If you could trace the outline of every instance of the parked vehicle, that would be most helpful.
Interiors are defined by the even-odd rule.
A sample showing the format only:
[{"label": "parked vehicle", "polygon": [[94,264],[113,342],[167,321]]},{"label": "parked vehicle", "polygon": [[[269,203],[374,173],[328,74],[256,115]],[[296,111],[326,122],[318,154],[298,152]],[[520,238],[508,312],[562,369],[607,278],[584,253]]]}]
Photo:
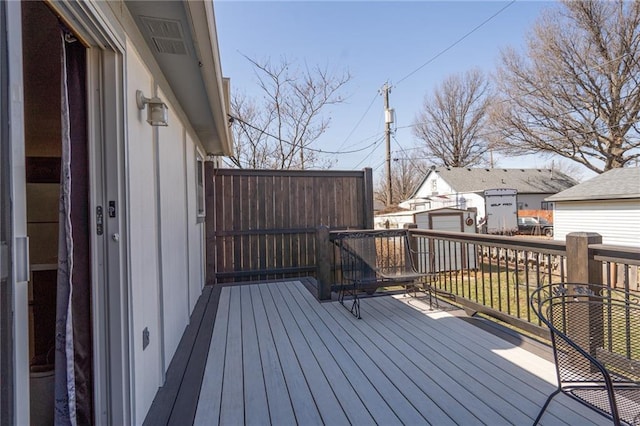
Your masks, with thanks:
[{"label": "parked vehicle", "polygon": [[520,234],[539,235],[544,235],[548,237],[553,237],[553,224],[549,222],[544,218],[532,217],[526,217],[518,217],[518,231]]}]

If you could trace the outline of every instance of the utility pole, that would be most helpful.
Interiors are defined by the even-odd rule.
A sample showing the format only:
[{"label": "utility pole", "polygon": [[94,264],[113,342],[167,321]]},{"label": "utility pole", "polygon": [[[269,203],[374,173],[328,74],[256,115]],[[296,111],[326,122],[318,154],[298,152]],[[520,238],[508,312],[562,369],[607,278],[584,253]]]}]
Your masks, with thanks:
[{"label": "utility pole", "polygon": [[394,110],[389,108],[389,94],[391,90],[391,86],[386,82],[382,89],[384,98],[385,118],[385,129],[386,151],[386,168],[387,190],[386,204],[388,208],[392,203],[392,189],[391,166],[391,124],[394,120]]}]

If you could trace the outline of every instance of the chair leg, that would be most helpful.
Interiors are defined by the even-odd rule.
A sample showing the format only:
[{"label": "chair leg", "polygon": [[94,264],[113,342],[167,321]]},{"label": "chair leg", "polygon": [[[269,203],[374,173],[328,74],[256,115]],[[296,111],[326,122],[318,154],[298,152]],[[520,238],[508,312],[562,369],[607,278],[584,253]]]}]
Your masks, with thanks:
[{"label": "chair leg", "polygon": [[356,290],[354,287],[353,294],[353,299],[352,306],[350,311],[357,319],[361,319],[360,310],[360,301],[358,296],[357,295]]},{"label": "chair leg", "polygon": [[561,389],[557,388],[552,394],[551,393],[545,402],[538,415],[533,424],[533,426],[536,426],[542,417],[546,409],[551,401],[557,394],[561,392]]},{"label": "chair leg", "polygon": [[341,285],[338,294],[338,300],[340,304],[344,305],[344,294],[345,290],[344,289],[344,285]]}]

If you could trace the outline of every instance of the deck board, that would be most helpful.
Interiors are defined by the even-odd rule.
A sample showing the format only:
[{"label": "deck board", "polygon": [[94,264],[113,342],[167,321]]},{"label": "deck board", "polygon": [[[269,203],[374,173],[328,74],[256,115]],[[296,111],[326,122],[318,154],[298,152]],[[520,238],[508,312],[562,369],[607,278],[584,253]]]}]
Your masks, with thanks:
[{"label": "deck board", "polygon": [[[302,329],[312,331],[306,333],[307,341],[326,377],[333,384],[333,391],[341,405],[347,417],[352,424],[368,424],[373,423],[373,419],[365,406],[355,392],[351,384],[336,362],[331,352],[322,339],[321,335],[314,327],[312,322],[316,317],[310,312],[305,313],[299,304],[292,304],[292,313],[296,318]],[[313,299],[313,305],[317,307],[319,304]],[[290,290],[293,286],[286,288]]]},{"label": "deck board", "polygon": [[[424,342],[426,336],[438,342],[439,349],[447,354],[448,359],[455,359],[462,363],[472,362],[469,368],[478,370],[483,383],[490,383],[497,389],[501,389],[500,393],[508,396],[509,404],[516,404],[519,408],[527,410],[528,415],[535,418],[541,405],[549,394],[555,389],[555,370],[553,364],[531,353],[508,344],[503,340],[483,330],[479,330],[445,314],[437,312],[430,314],[425,310],[426,314],[413,310],[406,313],[418,323],[408,326],[411,321],[399,324],[391,324],[399,334],[408,329],[413,330],[408,339]],[[569,424],[582,417],[594,417],[592,412],[576,401],[563,395],[556,396],[562,403],[548,409],[546,416],[554,415],[560,423],[566,418]],[[392,298],[382,298],[372,303],[392,309],[397,308]],[[452,319],[445,321],[430,321],[429,317],[435,318],[442,317]],[[405,299],[411,303],[416,304],[415,300]],[[487,350],[473,349],[483,347]],[[511,362],[504,361],[510,358]]]},{"label": "deck board", "polygon": [[[222,392],[220,414],[220,424],[224,425],[231,424],[244,424],[244,409],[245,403],[243,383],[244,379],[242,361],[243,351],[242,342],[241,313],[241,300],[240,287],[230,292],[228,325],[224,363],[223,383]],[[223,289],[223,292],[228,289]]]},{"label": "deck board", "polygon": [[225,360],[229,307],[229,292],[222,292],[220,296],[218,309],[215,320],[215,326],[213,330],[210,346],[199,398],[194,424],[202,424],[215,425],[219,424],[220,406],[222,391],[222,385],[225,365],[224,362],[211,362],[214,360]]},{"label": "deck board", "polygon": [[304,373],[301,367],[296,353],[286,332],[286,330],[278,312],[276,304],[267,286],[260,286],[260,291],[267,315],[268,320],[278,353],[283,370],[288,393],[291,400],[295,415],[298,424],[322,424],[322,420],[314,401],[310,390],[305,379]]},{"label": "deck board", "polygon": [[363,402],[368,412],[376,422],[387,425],[402,424],[386,400],[371,383],[370,379],[362,368],[359,362],[350,356],[348,350],[355,345],[349,334],[335,335],[335,324],[331,324],[331,328],[324,323],[328,318],[325,310],[316,302],[318,309],[316,313],[319,318],[311,322],[326,348],[332,355],[334,366],[344,375],[354,391],[346,396],[345,405],[352,405],[357,397]]},{"label": "deck board", "polygon": [[[551,363],[482,329],[442,311],[432,310],[419,299],[405,296],[362,298],[363,319],[357,320],[337,302],[319,303],[300,282],[289,282],[227,287],[222,289],[196,415],[196,424],[361,424],[531,424],[548,394],[553,391],[554,369]],[[606,419],[563,395],[557,395],[540,424],[609,424]]]},{"label": "deck board", "polygon": [[[259,344],[253,306],[253,299],[250,287],[244,286],[240,288],[242,309],[241,308],[242,346],[242,353],[244,388],[245,411],[246,421],[247,424],[269,424],[269,411],[263,371],[262,360],[260,355]],[[255,304],[260,304],[261,302],[258,297]]]},{"label": "deck board", "polygon": [[[410,321],[396,318],[392,321],[379,321],[385,315],[390,315],[392,311],[381,308],[383,302],[376,306],[377,310],[371,309],[371,316],[374,327],[382,332],[390,344],[395,346],[398,352],[407,354],[416,363],[416,367],[432,377],[443,389],[457,400],[469,401],[464,407],[473,413],[480,420],[494,417],[499,422],[516,420],[517,424],[529,422],[528,416],[522,410],[523,398],[519,398],[520,394],[509,389],[492,375],[484,373],[478,364],[478,355],[472,352],[463,357],[455,350],[442,351],[442,337],[427,333],[421,334],[415,330],[416,326]],[[446,321],[459,321],[458,319],[449,317]],[[476,348],[482,347],[474,342]],[[476,395],[482,395],[481,399]]]},{"label": "deck board", "polygon": [[[313,334],[312,330],[307,329],[306,333],[309,337],[305,336],[297,322],[297,318],[291,313],[291,308],[295,308],[295,304],[290,303],[286,304],[281,303],[277,305],[279,313],[291,342],[292,346],[296,353],[301,367],[304,373],[309,388],[322,419],[323,423],[334,425],[347,425],[349,422],[329,383],[312,350],[311,350],[307,340]],[[286,300],[284,295],[280,290],[283,286],[270,286],[269,289],[274,300]]]},{"label": "deck board", "polygon": [[291,400],[288,393],[283,371],[268,321],[266,311],[263,303],[259,303],[262,297],[258,286],[251,286],[250,289],[253,305],[257,333],[259,344],[260,355],[263,372],[269,410],[269,417],[272,424],[277,424],[282,425],[295,423],[295,415],[291,404]]}]

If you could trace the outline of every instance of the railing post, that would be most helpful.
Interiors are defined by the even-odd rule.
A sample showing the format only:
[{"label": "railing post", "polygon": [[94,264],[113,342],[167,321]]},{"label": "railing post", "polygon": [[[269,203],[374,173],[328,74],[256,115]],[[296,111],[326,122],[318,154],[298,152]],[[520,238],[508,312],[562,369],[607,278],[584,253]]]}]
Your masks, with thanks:
[{"label": "railing post", "polygon": [[374,229],[374,216],[373,211],[374,207],[373,192],[373,187],[372,168],[365,168],[363,171],[364,176],[363,193],[364,191],[363,222],[363,229]]},{"label": "railing post", "polygon": [[603,280],[602,263],[589,257],[589,253],[588,244],[602,244],[602,236],[596,233],[582,232],[575,233],[571,233],[566,236],[567,268],[567,280],[569,283],[592,284],[602,284]]},{"label": "railing post", "polygon": [[403,227],[407,233],[406,237],[409,250],[409,253],[406,253],[405,266],[410,264],[415,265],[416,269],[419,270],[420,260],[418,257],[418,248],[417,241],[414,237],[413,239],[410,229],[417,229],[417,224],[413,223],[407,223],[403,225]]},{"label": "railing post", "polygon": [[[578,232],[567,234],[566,239],[567,265],[567,281],[572,284],[601,285],[603,281],[602,263],[589,256],[589,244],[602,244],[602,236],[596,233]],[[595,305],[589,306],[583,304],[571,305],[567,317],[567,333],[581,347],[588,348],[590,353],[595,356],[597,347],[602,347],[604,337],[602,308]],[[568,290],[570,295],[573,290],[570,286]],[[583,333],[586,327],[589,333]]]},{"label": "railing post", "polygon": [[329,227],[322,225],[317,229],[316,238],[316,249],[317,271],[316,275],[318,287],[318,298],[321,300],[329,300],[331,297],[331,250],[329,236]]}]

